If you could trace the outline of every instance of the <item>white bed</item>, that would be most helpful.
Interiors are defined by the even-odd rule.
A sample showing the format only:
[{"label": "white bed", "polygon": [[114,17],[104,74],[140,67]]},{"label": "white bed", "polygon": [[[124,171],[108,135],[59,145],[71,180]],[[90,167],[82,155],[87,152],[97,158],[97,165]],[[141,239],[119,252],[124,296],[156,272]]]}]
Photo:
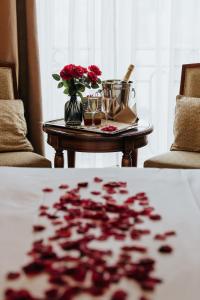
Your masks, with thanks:
[{"label": "white bed", "polygon": [[[29,250],[34,237],[32,230],[32,225],[38,222],[38,207],[42,204],[47,204],[58,198],[61,192],[57,187],[62,183],[68,183],[72,188],[77,182],[90,181],[90,190],[95,189],[93,181],[94,176],[102,177],[106,181],[114,180],[127,181],[129,191],[133,194],[140,192],[146,192],[152,204],[163,217],[161,222],[151,222],[147,225],[154,231],[175,230],[178,235],[170,239],[169,243],[175,251],[169,255],[158,254],[157,249],[160,242],[156,242],[147,237],[143,243],[147,245],[152,256],[156,258],[157,263],[156,274],[164,280],[148,298],[152,300],[195,300],[200,299],[200,170],[170,170],[125,168],[121,169],[39,169],[0,168],[0,292],[0,299],[4,300],[3,293],[6,287],[27,287],[38,295],[44,284],[43,280],[31,280],[24,278],[18,281],[8,282],[5,278],[5,274],[9,271],[19,270],[28,259],[25,253]],[[137,285],[123,281],[118,285],[128,291],[130,300],[137,300],[141,292]],[[95,298],[87,296],[80,296],[74,299],[110,299],[111,289],[104,296]],[[41,190],[48,185],[54,189],[53,193],[45,194]]]}]

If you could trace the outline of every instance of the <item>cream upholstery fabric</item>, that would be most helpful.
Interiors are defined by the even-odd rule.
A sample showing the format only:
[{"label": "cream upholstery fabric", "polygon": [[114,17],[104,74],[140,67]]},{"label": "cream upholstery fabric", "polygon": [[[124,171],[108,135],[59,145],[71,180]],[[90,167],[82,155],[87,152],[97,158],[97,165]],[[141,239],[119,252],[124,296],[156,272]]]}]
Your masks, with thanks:
[{"label": "cream upholstery fabric", "polygon": [[171,150],[180,150],[189,151],[200,152],[200,98],[196,98],[181,96],[177,96],[176,107],[175,119],[174,124],[174,141],[171,147]]},{"label": "cream upholstery fabric", "polygon": [[20,152],[14,152],[0,153],[0,166],[20,167],[25,167],[44,168],[51,168],[51,162],[45,158],[44,157],[32,152],[22,152],[18,151]]},{"label": "cream upholstery fabric", "polygon": [[186,69],[185,77],[184,88],[184,96],[193,97],[200,97],[200,68],[190,68]]},{"label": "cream upholstery fabric", "polygon": [[24,111],[23,102],[20,100],[0,100],[0,152],[17,151],[33,151],[32,146],[26,137],[27,131],[26,122],[24,116]]},{"label": "cream upholstery fabric", "polygon": [[0,67],[0,99],[14,99],[13,79],[12,76],[12,69],[7,67]]},{"label": "cream upholstery fabric", "polygon": [[170,152],[160,155],[153,157],[149,159],[144,162],[144,167],[149,168],[167,168],[188,169],[200,169],[200,153],[193,152],[179,151],[170,151]]}]

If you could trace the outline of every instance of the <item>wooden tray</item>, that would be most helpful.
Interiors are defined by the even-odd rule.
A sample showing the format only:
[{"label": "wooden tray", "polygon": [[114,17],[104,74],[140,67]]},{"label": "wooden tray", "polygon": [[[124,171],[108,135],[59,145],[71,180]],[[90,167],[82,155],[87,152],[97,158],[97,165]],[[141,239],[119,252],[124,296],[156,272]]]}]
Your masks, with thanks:
[{"label": "wooden tray", "polygon": [[[143,127],[140,121],[137,123],[129,124],[116,122],[114,121],[108,120],[107,125],[103,119],[102,124],[102,125],[97,127],[93,127],[93,126],[90,127],[82,125],[78,126],[66,126],[65,123],[64,119],[55,119],[57,120],[53,120],[45,122],[45,126],[55,127],[60,128],[67,128],[75,130],[91,132],[97,133],[105,135],[112,135],[127,131],[133,129],[135,129]],[[109,125],[116,126],[118,129],[112,132],[104,131],[100,130],[104,127]]]}]

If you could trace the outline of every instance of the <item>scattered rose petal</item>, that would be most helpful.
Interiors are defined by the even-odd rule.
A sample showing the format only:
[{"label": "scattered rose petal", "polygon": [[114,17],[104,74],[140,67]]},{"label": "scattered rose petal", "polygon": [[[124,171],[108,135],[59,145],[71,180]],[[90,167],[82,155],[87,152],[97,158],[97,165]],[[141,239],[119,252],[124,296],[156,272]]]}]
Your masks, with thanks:
[{"label": "scattered rose petal", "polygon": [[135,246],[126,246],[122,247],[122,250],[127,251],[133,251],[137,252],[146,253],[147,252],[147,248],[142,246],[137,246],[133,245]]},{"label": "scattered rose petal", "polygon": [[45,205],[42,205],[38,208],[41,210],[47,210],[49,207]]},{"label": "scattered rose petal", "polygon": [[141,193],[137,193],[136,196],[138,198],[143,198],[147,195],[143,192],[139,192]]},{"label": "scattered rose petal", "polygon": [[70,187],[66,184],[61,184],[59,187],[59,189],[68,189]]},{"label": "scattered rose petal", "polygon": [[100,195],[102,193],[99,191],[91,191],[91,194],[94,195]]},{"label": "scattered rose petal", "polygon": [[34,261],[23,267],[23,271],[28,275],[35,275],[41,273],[43,270],[44,272],[45,267],[44,263],[40,261]]},{"label": "scattered rose petal", "polygon": [[52,284],[54,284],[60,286],[66,286],[67,284],[65,280],[60,276],[53,276],[49,278],[49,282]]},{"label": "scattered rose petal", "polygon": [[47,193],[53,192],[53,189],[48,187],[44,188],[43,189],[42,191],[44,192]]},{"label": "scattered rose petal", "polygon": [[156,234],[154,237],[155,240],[165,241],[166,240],[166,236],[163,234]]},{"label": "scattered rose petal", "polygon": [[78,183],[78,188],[84,188],[88,187],[88,182],[82,182]]},{"label": "scattered rose petal", "polygon": [[127,299],[127,293],[125,291],[121,290],[116,290],[118,291],[115,291],[111,298],[111,300],[123,300]]},{"label": "scattered rose petal", "polygon": [[127,194],[128,192],[128,190],[124,189],[120,189],[119,192],[121,194]]},{"label": "scattered rose petal", "polygon": [[139,300],[151,300],[145,296],[141,296]]},{"label": "scattered rose petal", "polygon": [[19,278],[20,277],[20,273],[18,272],[9,272],[6,277],[8,280],[14,280]]},{"label": "scattered rose petal", "polygon": [[45,294],[48,300],[53,299],[51,300],[57,299],[58,294],[58,290],[54,288],[55,289],[50,289],[46,291],[45,290]]},{"label": "scattered rose petal", "polygon": [[117,130],[118,128],[115,126],[110,125],[102,128],[101,129],[101,130],[107,132],[105,131],[109,132],[112,132]]},{"label": "scattered rose petal", "polygon": [[162,246],[157,250],[161,253],[171,253],[173,250],[171,246],[167,245],[164,245]]},{"label": "scattered rose petal", "polygon": [[[123,181],[110,181],[99,185],[98,190],[87,191],[90,195],[89,198],[83,198],[82,193],[82,188],[88,188],[88,182],[79,182],[75,188],[71,189],[65,183],[59,186],[60,189],[67,189],[64,193],[51,207],[41,205],[39,209],[39,215],[43,217],[51,226],[53,232],[44,239],[36,240],[33,244],[28,254],[31,260],[27,265],[22,268],[25,276],[36,276],[45,275],[49,284],[43,292],[40,299],[51,300],[70,300],[75,299],[83,293],[88,293],[90,297],[103,296],[106,291],[113,283],[118,284],[122,280],[126,278],[130,281],[137,282],[141,289],[147,291],[153,291],[162,280],[152,276],[155,272],[156,268],[156,261],[150,257],[144,257],[148,252],[148,248],[143,245],[135,245],[135,240],[142,244],[143,235],[150,235],[151,231],[147,228],[140,228],[140,224],[150,219],[154,221],[161,220],[161,216],[154,212],[155,208],[150,206],[150,201],[144,192],[138,193],[129,197],[123,201],[118,202],[117,195],[128,193],[127,183]],[[24,290],[15,291],[11,289],[6,291],[5,300],[40,300],[33,297],[28,291]],[[116,257],[115,262],[113,259],[115,252],[108,248],[104,247],[94,247],[93,241],[103,242],[112,239],[119,242],[121,246],[121,250]],[[127,297],[127,292],[119,289],[113,293],[110,300],[125,300]],[[164,233],[153,235],[155,240],[164,240],[171,236],[176,235],[175,231],[170,230]],[[162,253],[168,253],[172,252],[172,248],[167,245],[163,245],[157,250]],[[44,230],[46,226],[40,225],[33,225],[33,232],[39,232]],[[7,279],[18,279],[18,273],[12,272],[7,274]],[[94,183],[100,183],[104,180],[98,177],[94,177]],[[48,187],[44,189],[47,192],[54,191]],[[145,296],[141,296],[139,300],[148,300]],[[101,195],[101,197],[92,197],[92,195]],[[88,283],[85,287],[85,281],[87,277]],[[131,243],[126,240],[132,238]],[[115,199],[112,194],[116,195]],[[101,194],[103,190],[104,195]]]},{"label": "scattered rose petal", "polygon": [[33,231],[36,232],[40,232],[44,230],[45,230],[45,226],[41,225],[34,225],[33,227]]},{"label": "scattered rose petal", "polygon": [[176,234],[176,232],[174,231],[167,231],[166,233],[165,231],[165,236],[168,236],[166,237],[171,236],[175,236]]},{"label": "scattered rose petal", "polygon": [[5,300],[37,300],[36,298],[32,296],[30,292],[24,289],[16,290],[11,289],[7,289],[5,292]]},{"label": "scattered rose petal", "polygon": [[94,181],[95,183],[99,183],[103,181],[103,179],[98,177],[94,177]]},{"label": "scattered rose petal", "polygon": [[59,220],[55,220],[54,222],[54,220],[50,223],[53,223],[51,224],[56,226],[57,225],[61,225],[63,222]]},{"label": "scattered rose petal", "polygon": [[133,204],[136,200],[137,198],[134,196],[130,197],[125,201],[125,204]]},{"label": "scattered rose petal", "polygon": [[150,215],[149,218],[154,221],[157,221],[161,220],[162,217],[160,215],[156,214],[152,215]]},{"label": "scattered rose petal", "polygon": [[89,292],[91,295],[95,296],[99,296],[103,295],[104,291],[104,289],[100,287],[93,286],[91,287],[86,289],[86,292]]}]

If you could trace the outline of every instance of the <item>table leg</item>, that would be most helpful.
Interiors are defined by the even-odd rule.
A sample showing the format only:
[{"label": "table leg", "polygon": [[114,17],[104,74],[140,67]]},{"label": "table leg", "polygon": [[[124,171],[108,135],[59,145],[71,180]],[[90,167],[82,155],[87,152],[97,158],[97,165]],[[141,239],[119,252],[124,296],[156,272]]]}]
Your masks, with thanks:
[{"label": "table leg", "polygon": [[75,151],[71,150],[69,150],[67,151],[68,163],[68,168],[75,168]]},{"label": "table leg", "polygon": [[138,149],[133,149],[132,152],[131,156],[132,158],[132,167],[137,167],[137,163],[138,153]]},{"label": "table leg", "polygon": [[131,151],[125,151],[123,152],[122,161],[122,167],[130,167],[132,166],[132,162]]},{"label": "table leg", "polygon": [[54,161],[54,167],[57,168],[64,168],[64,161],[63,150],[61,149],[57,150],[56,151]]}]

